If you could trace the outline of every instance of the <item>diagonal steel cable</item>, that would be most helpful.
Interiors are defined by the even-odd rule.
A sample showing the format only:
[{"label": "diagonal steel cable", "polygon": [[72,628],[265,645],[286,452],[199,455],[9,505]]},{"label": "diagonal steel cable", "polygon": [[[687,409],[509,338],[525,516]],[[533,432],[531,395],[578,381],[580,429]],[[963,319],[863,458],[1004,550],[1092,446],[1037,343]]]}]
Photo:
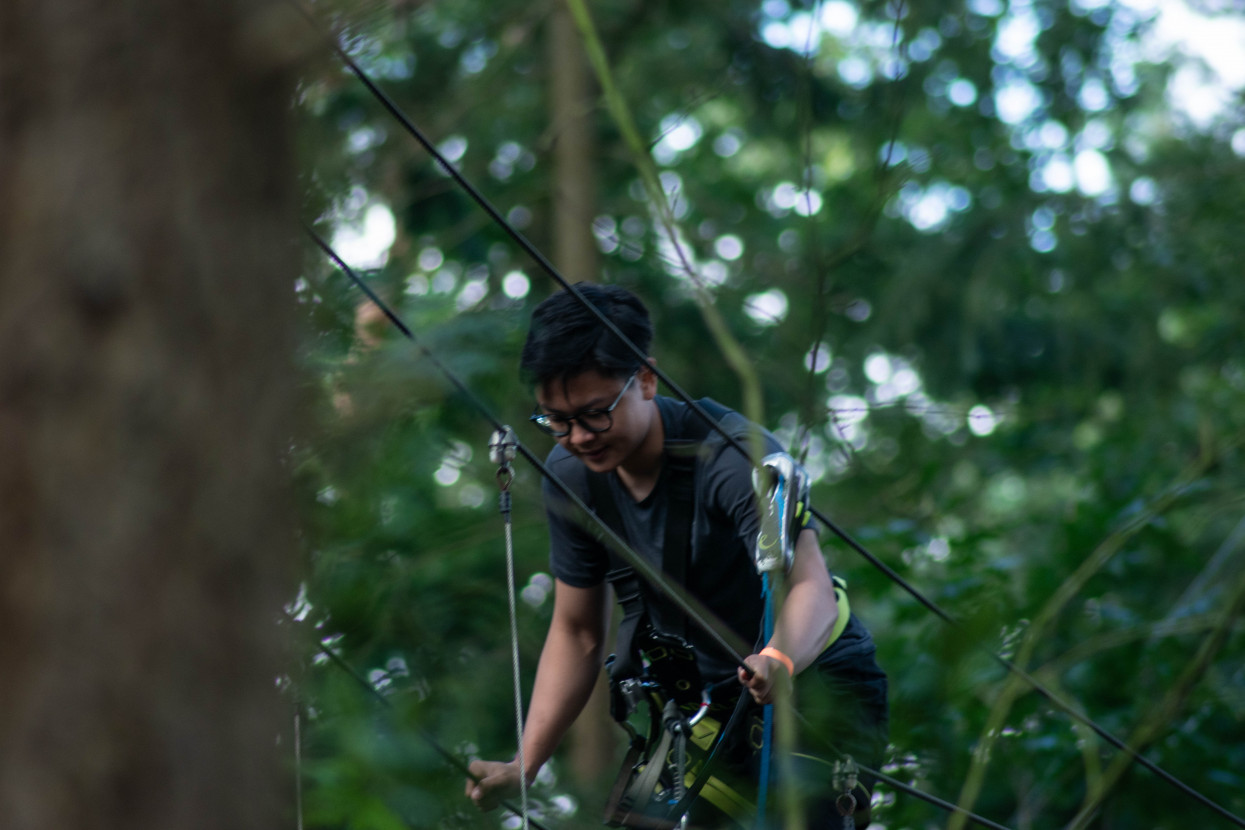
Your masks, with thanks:
[{"label": "diagonal steel cable", "polygon": [[[459,390],[465,394],[483,417],[493,423],[498,430],[503,428],[480,399],[416,337],[391,308],[340,257],[325,240],[311,228],[305,226],[310,237],[351,280],[373,301],[408,340]],[[919,790],[879,771],[858,764],[860,769],[875,776],[895,789],[994,830],[1009,830],[1003,826],[952,803]],[[666,576],[628,548],[625,542],[615,537],[618,547],[614,552],[625,558],[631,556],[631,564],[639,569],[642,562],[648,575],[646,579],[669,599],[678,602],[682,587],[669,581]],[[613,535],[613,531],[543,464],[520,443],[516,443],[517,449],[543,476],[576,502],[578,507],[592,520],[599,531]],[[717,637],[712,613],[702,608],[704,616],[695,608],[700,603],[688,594],[691,603],[681,608],[695,624],[711,635]],[[387,704],[391,703],[337,655],[321,644],[321,649],[372,693]],[[431,735],[421,730],[424,737],[459,770],[466,769],[459,760],[440,748]],[[830,751],[841,756],[840,752],[824,737],[818,736]],[[741,654],[733,653],[732,657],[747,670]],[[808,721],[796,711],[797,716],[808,726]],[[729,632],[719,620],[715,622]]]},{"label": "diagonal steel cable", "polygon": [[[564,495],[576,510],[596,521],[594,527],[599,540],[630,565],[656,590],[702,628],[728,656],[749,673],[744,660],[750,649],[747,643],[722,622],[693,595],[681,586],[668,580],[661,571],[637,553],[596,515],[578,495],[562,481],[526,446],[518,442],[517,451]],[[332,260],[382,311],[386,316],[418,350],[420,354],[429,360],[497,431],[507,427],[494,416],[488,406],[453,372],[416,338],[414,334],[389,307],[332,248],[313,228],[304,227],[313,240]]]},{"label": "diagonal steel cable", "polygon": [[[543,271],[573,296],[608,330],[641,360],[646,362],[648,356],[554,267],[552,263],[517,229],[496,208],[439,150],[395,103],[345,51],[335,39],[329,38],[331,47],[350,70],[407,131],[494,222],[522,248]],[[985,651],[1000,665],[1023,680],[1055,707],[1086,727],[1167,783],[1239,827],[1245,828],[1245,818],[1241,818],[1182,781],[1130,747],[1122,740],[1068,703],[1030,674],[1006,658],[978,642],[977,647]],[[964,630],[959,622],[936,603],[924,595],[816,507],[809,511],[841,540],[929,611],[959,630]],[[672,392],[713,429],[721,434],[730,446],[747,457],[752,456],[739,440],[725,432],[707,412],[662,369],[652,364],[653,372]],[[649,581],[664,594],[668,587],[646,575]],[[320,27],[314,18],[300,6],[312,26]],[[576,496],[572,498],[577,507],[586,508]],[[524,448],[524,457],[535,460]],[[734,659],[736,650],[728,649]]]}]

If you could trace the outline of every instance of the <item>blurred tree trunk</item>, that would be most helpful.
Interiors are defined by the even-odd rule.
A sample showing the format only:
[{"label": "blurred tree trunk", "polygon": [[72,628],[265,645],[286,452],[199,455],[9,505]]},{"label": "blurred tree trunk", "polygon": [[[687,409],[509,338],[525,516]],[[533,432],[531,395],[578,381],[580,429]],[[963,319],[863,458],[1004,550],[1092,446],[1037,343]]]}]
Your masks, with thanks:
[{"label": "blurred tree trunk", "polygon": [[297,39],[303,25],[282,6],[258,0],[102,3],[83,0],[5,0],[0,12],[0,533],[0,822],[11,830],[275,828],[292,812],[292,786],[275,744],[286,713],[273,687],[284,657],[276,628],[293,553],[281,460],[291,433],[294,259],[286,248],[294,206],[286,113],[292,88],[289,60],[270,45]]},{"label": "blurred tree trunk", "polygon": [[[553,208],[553,263],[570,281],[599,281],[597,247],[591,231],[591,220],[596,214],[597,197],[594,130],[595,99],[583,47],[568,9],[558,2],[550,18],[548,39],[554,167]],[[618,728],[608,713],[608,687],[603,673],[583,714],[574,725],[568,738],[571,772],[581,786],[599,786],[611,771]]]},{"label": "blurred tree trunk", "polygon": [[548,38],[554,170],[553,203],[553,263],[569,280],[599,280],[598,252],[590,225],[597,209],[597,184],[594,131],[596,103],[584,49],[568,9],[559,2],[551,14]]}]

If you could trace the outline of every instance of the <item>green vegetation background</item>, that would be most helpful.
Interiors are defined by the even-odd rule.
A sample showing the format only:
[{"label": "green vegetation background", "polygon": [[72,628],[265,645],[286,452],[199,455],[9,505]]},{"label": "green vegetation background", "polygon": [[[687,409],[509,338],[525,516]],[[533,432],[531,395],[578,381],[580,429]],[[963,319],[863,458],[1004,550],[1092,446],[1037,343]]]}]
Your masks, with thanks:
[{"label": "green vegetation background", "polygon": [[[1146,61],[1138,49],[1148,22],[1128,7],[1105,3],[816,4],[607,0],[590,5],[623,99],[654,149],[688,249],[711,278],[713,303],[762,376],[766,424],[807,449],[816,505],[965,625],[945,626],[827,531],[823,549],[874,633],[892,684],[892,774],[953,802],[980,773],[976,811],[1010,827],[1063,827],[1105,779],[1117,754],[1032,694],[1010,694],[1005,675],[976,645],[1010,655],[1115,734],[1146,744],[1146,756],[1239,815],[1245,811],[1245,640],[1239,620],[1222,619],[1244,581],[1241,439],[1245,416],[1245,281],[1241,281],[1245,123],[1239,95],[1209,126],[1189,124],[1165,94],[1175,63]],[[487,445],[491,428],[420,353],[368,309],[345,277],[309,245],[300,296],[306,315],[309,426],[294,447],[307,571],[294,625],[304,646],[291,689],[303,713],[300,755],[307,828],[494,827],[503,815],[478,816],[462,796],[462,778],[422,737],[428,733],[454,752],[506,758],[514,751],[514,722],[502,526]],[[531,307],[556,288],[429,159],[341,65],[327,54],[303,78],[298,103],[306,216],[327,232],[381,200],[396,216],[396,239],[384,264],[365,273],[416,333],[539,456],[550,443],[525,422],[533,400],[514,370]],[[542,251],[551,245],[550,3],[460,1],[317,4],[351,53]],[[604,102],[592,105],[598,202],[580,211],[601,242],[600,274],[574,274],[635,289],[654,309],[660,364],[691,393],[740,406],[739,381],[720,358]],[[519,461],[514,499],[520,638],[526,692],[551,609],[541,598],[547,550],[537,473]],[[1136,767],[1115,782],[1090,826],[1169,829],[1228,825]],[[550,827],[599,826],[599,792],[556,762],[535,793]],[[858,15],[853,33],[777,49],[759,36],[764,26],[828,7]],[[886,790],[876,821],[890,830],[945,825],[940,810]],[[1057,177],[1082,151],[1109,166],[1110,185],[1089,195]],[[1015,124],[998,117],[996,91],[1030,89],[1036,107]],[[316,649],[327,644],[394,704],[383,707]],[[1032,49],[1009,53],[999,40],[1017,20],[1034,22]],[[787,300],[781,323],[748,312],[763,296],[778,290]],[[806,358],[818,342],[830,364],[810,373]],[[811,213],[798,192],[811,184],[821,208]],[[678,148],[659,138],[683,126]]]}]

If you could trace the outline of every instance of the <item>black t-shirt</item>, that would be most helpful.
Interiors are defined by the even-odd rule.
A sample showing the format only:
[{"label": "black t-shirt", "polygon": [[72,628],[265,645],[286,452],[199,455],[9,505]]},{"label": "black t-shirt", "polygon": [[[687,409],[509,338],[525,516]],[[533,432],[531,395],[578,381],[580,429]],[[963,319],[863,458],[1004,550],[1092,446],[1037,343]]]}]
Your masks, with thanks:
[{"label": "black t-shirt", "polygon": [[[750,461],[714,430],[703,441],[696,465],[691,541],[686,587],[748,644],[758,642],[763,608],[760,578],[751,559],[758,522]],[[574,587],[591,587],[601,583],[612,566],[608,551],[590,531],[578,525],[561,492],[549,482],[543,484],[551,537],[551,570],[557,578]],[[653,491],[638,504],[613,472],[606,476],[630,546],[654,566],[661,567],[669,489],[666,464]],[[709,682],[734,674],[735,664],[710,637],[691,625],[685,635],[696,651],[702,676]],[[668,443],[705,433],[694,422],[700,419],[686,404],[660,395],[656,399]],[[584,465],[559,445],[550,453],[547,463],[552,472],[592,506]],[[731,411],[718,421],[723,429],[746,445],[750,431],[747,419]],[[781,451],[781,446],[770,433],[761,430],[766,453]]]}]

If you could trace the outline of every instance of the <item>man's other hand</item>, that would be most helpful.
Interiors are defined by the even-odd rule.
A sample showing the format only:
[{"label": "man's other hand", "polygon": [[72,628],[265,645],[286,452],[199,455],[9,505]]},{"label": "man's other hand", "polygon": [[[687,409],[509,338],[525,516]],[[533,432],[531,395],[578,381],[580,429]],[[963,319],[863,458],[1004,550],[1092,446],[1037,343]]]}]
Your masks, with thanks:
[{"label": "man's other hand", "polygon": [[469,765],[469,772],[477,778],[479,782],[467,779],[465,793],[482,812],[494,809],[504,800],[520,794],[520,769],[517,761],[505,762],[474,760]]},{"label": "man's other hand", "polygon": [[753,672],[750,678],[741,666],[738,670],[739,680],[746,688],[758,704],[764,705],[774,702],[777,683],[787,683],[791,680],[784,664],[774,658],[757,654],[751,654],[743,661]]}]

